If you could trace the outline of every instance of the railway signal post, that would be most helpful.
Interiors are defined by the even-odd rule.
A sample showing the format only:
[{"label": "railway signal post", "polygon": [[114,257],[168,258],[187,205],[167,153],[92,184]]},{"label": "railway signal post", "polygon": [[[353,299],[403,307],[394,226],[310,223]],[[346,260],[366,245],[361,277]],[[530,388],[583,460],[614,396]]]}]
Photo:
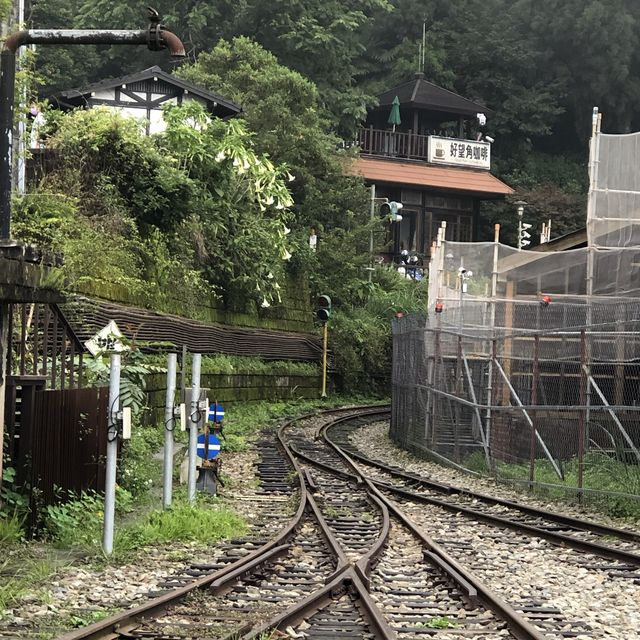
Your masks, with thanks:
[{"label": "railway signal post", "polygon": [[332,305],[331,298],[327,295],[320,295],[317,299],[316,312],[316,316],[323,326],[323,345],[322,368],[322,385],[321,398],[326,398],[327,396],[326,390],[327,382],[327,361],[328,339],[328,321],[331,315],[331,309]]}]

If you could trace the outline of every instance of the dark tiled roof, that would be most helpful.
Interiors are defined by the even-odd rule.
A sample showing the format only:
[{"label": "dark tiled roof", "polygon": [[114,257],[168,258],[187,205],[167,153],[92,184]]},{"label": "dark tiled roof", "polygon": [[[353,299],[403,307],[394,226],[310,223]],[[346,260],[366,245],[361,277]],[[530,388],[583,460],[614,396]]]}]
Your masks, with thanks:
[{"label": "dark tiled roof", "polygon": [[485,170],[477,170],[462,168],[434,166],[421,162],[408,162],[360,157],[352,165],[347,168],[347,173],[351,175],[359,175],[372,182],[377,183],[398,184],[458,191],[491,197],[513,194],[513,189]]},{"label": "dark tiled roof", "polygon": [[474,102],[425,80],[423,77],[417,77],[412,80],[392,88],[378,96],[380,106],[389,107],[397,95],[402,107],[409,107],[475,117],[477,113],[489,114],[493,112],[486,107]]},{"label": "dark tiled roof", "polygon": [[238,114],[242,111],[241,107],[229,99],[213,93],[164,71],[158,66],[154,66],[140,72],[106,80],[80,89],[72,89],[61,92],[52,97],[54,104],[57,102],[64,106],[84,106],[86,102],[85,96],[103,90],[156,78],[160,81],[174,87],[182,92],[188,92],[206,101],[209,105],[209,110],[214,114],[220,117],[226,117]]}]

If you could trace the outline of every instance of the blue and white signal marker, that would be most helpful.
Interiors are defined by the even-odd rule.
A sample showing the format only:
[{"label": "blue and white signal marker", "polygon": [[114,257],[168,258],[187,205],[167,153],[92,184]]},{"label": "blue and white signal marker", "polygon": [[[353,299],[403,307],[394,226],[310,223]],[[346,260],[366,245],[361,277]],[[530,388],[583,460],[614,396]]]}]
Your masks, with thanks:
[{"label": "blue and white signal marker", "polygon": [[205,434],[199,434],[197,441],[198,442],[197,449],[197,456],[203,459],[211,460],[219,455],[221,448],[220,440],[214,434],[209,434],[208,439],[208,448],[205,459]]},{"label": "blue and white signal marker", "polygon": [[207,417],[207,422],[221,423],[224,419],[225,411],[222,405],[214,403],[209,406]]}]

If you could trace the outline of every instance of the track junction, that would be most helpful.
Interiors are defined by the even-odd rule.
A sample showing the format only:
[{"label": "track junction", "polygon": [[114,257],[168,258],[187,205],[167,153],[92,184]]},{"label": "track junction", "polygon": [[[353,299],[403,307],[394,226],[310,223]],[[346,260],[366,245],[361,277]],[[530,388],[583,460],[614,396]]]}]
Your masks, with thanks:
[{"label": "track junction", "polygon": [[[145,604],[65,635],[63,640],[108,639],[184,640],[199,638],[242,640],[284,637],[324,640],[331,638],[397,639],[440,638],[522,639],[607,637],[584,620],[576,619],[551,602],[535,579],[523,580],[520,590],[505,592],[499,578],[505,572],[528,571],[527,563],[560,562],[562,572],[575,572],[577,582],[589,571],[612,576],[623,583],[640,584],[640,533],[607,527],[430,481],[368,458],[354,448],[349,436],[363,426],[388,419],[389,407],[372,406],[334,410],[303,416],[281,426],[276,437],[266,432],[260,444],[261,460],[257,467],[265,500],[264,514],[247,538],[227,542],[224,555],[213,563],[190,566],[164,583],[164,589]],[[275,506],[295,503],[294,517],[273,511]],[[562,549],[562,560],[551,560],[549,549]],[[512,553],[495,552],[506,544]]]}]

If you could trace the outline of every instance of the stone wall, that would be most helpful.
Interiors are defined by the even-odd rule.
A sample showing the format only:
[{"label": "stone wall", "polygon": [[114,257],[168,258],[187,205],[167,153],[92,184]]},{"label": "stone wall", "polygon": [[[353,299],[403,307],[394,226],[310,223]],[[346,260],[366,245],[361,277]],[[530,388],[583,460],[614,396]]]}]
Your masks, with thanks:
[{"label": "stone wall", "polygon": [[[203,374],[201,378],[201,387],[210,389],[209,398],[225,405],[231,405],[235,402],[293,400],[305,398],[310,399],[319,398],[321,389],[321,377],[319,372],[318,375],[254,374]],[[155,374],[147,377],[148,402],[151,409],[150,422],[157,423],[163,422],[166,390],[166,374]],[[180,375],[178,374],[177,387],[180,388]]]},{"label": "stone wall", "polygon": [[118,303],[150,309],[158,312],[172,314],[205,322],[236,326],[306,333],[315,333],[308,284],[305,278],[289,278],[282,290],[282,304],[263,309],[252,303],[243,311],[225,309],[223,303],[213,295],[196,303],[181,291],[175,291],[160,295],[134,295],[124,286],[105,281],[96,280],[79,284],[73,288],[78,293]]}]

